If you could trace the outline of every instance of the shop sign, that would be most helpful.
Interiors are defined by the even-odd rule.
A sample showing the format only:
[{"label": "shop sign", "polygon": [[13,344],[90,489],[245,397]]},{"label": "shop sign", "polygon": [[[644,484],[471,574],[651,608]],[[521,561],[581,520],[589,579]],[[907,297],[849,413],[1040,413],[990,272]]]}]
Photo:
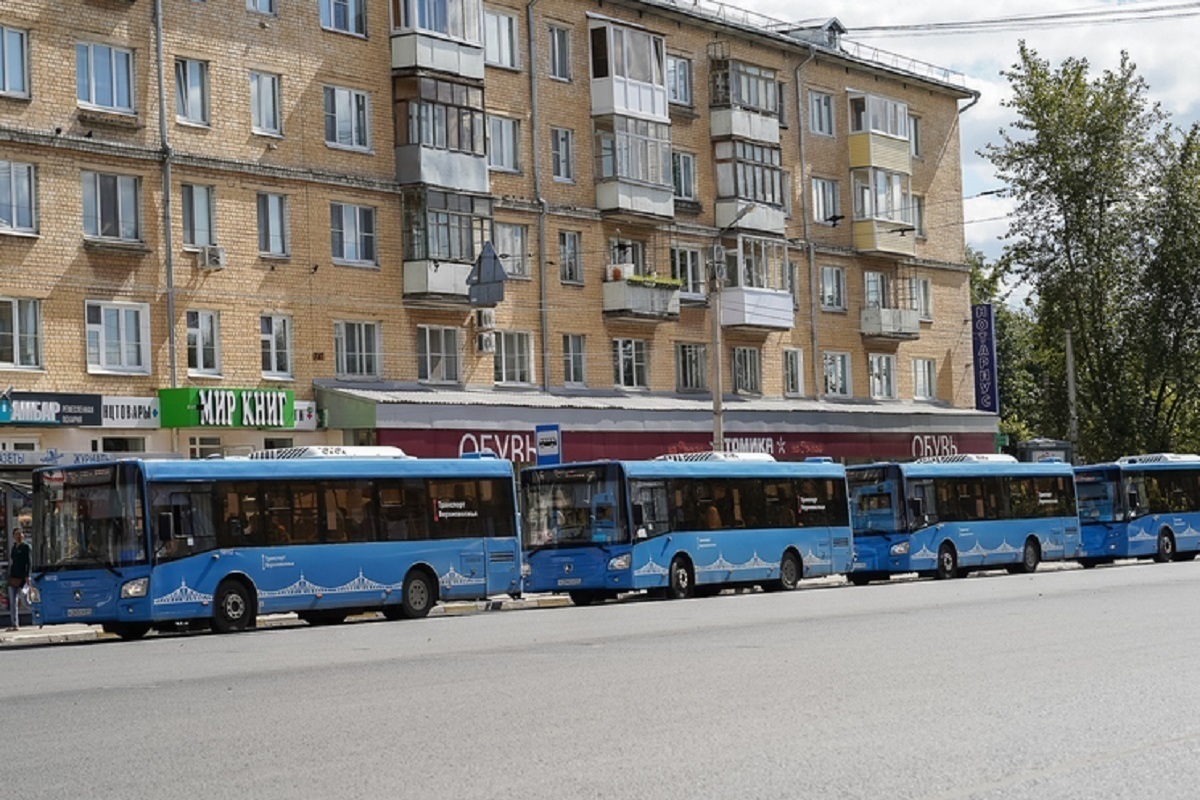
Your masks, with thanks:
[{"label": "shop sign", "polygon": [[999,409],[998,366],[996,358],[995,326],[992,304],[977,304],[972,306],[973,351],[974,361],[976,409],[996,414]]},{"label": "shop sign", "polygon": [[211,427],[226,428],[292,428],[295,421],[294,396],[291,390],[230,389],[226,388],[159,389],[162,424],[164,428]]},{"label": "shop sign", "polygon": [[108,428],[135,429],[158,429],[160,425],[160,405],[157,397],[103,396],[102,401],[102,426]]},{"label": "shop sign", "polygon": [[317,430],[318,424],[318,415],[315,401],[294,401],[294,421],[292,427],[295,430],[308,431],[313,431]]},{"label": "shop sign", "polygon": [[556,465],[561,463],[561,436],[560,427],[555,424],[536,425],[535,431],[537,446],[537,466]]},{"label": "shop sign", "polygon": [[0,424],[56,426],[97,426],[101,424],[101,396],[92,394],[78,394],[15,392],[10,388],[0,394]]}]

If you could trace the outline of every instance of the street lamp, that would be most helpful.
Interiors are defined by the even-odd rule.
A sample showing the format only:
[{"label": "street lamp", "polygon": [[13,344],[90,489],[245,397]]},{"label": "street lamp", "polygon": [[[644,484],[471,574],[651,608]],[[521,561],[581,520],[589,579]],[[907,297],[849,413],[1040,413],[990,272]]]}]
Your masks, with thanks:
[{"label": "street lamp", "polygon": [[757,203],[751,202],[741,208],[731,221],[719,230],[715,236],[716,243],[712,249],[712,258],[709,265],[709,291],[712,332],[711,337],[714,351],[712,361],[712,395],[713,433],[712,448],[714,452],[725,452],[723,417],[722,355],[722,332],[720,306],[720,294],[726,271],[725,251],[721,243],[723,236],[747,215],[757,207]]}]

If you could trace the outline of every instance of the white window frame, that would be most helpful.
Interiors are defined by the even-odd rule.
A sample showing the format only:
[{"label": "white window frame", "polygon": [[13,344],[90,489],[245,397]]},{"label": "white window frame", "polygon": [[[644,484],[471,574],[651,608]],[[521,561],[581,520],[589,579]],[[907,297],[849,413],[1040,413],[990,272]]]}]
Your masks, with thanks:
[{"label": "white window frame", "polygon": [[610,239],[610,264],[632,265],[634,275],[644,275],[648,273],[646,241],[614,237]]},{"label": "white window frame", "polygon": [[551,127],[552,178],[556,181],[573,183],[575,179],[574,160],[574,149],[573,131],[570,129]]},{"label": "white window frame", "polygon": [[679,245],[670,247],[671,277],[681,281],[681,297],[692,299],[704,299],[706,295],[705,264],[702,251],[698,248]]},{"label": "white window frame", "polygon": [[908,108],[906,103],[877,95],[857,93],[851,93],[849,105],[850,121],[850,133],[869,132],[908,140]]},{"label": "white window frame", "polygon": [[833,104],[833,95],[827,92],[809,89],[809,129],[812,134],[830,137],[834,137],[836,133],[835,120]]},{"label": "white window frame", "polygon": [[[273,314],[261,314],[260,319],[260,349],[265,345],[264,354],[269,363],[262,367],[263,378],[292,380],[294,366],[292,348],[292,320],[290,316]],[[280,368],[281,354],[284,368]],[[282,348],[278,345],[282,336]]]},{"label": "white window frame", "polygon": [[250,70],[251,126],[254,134],[278,137],[283,136],[282,123],[282,108],[281,89],[282,79],[280,75],[256,70]]},{"label": "white window frame", "polygon": [[672,150],[671,154],[672,164],[672,181],[674,197],[682,200],[695,201],[696,197],[695,181],[696,171],[696,160],[695,155],[691,153]]},{"label": "white window frame", "polygon": [[0,233],[36,233],[38,229],[38,221],[36,167],[32,164],[0,160]]},{"label": "white window frame", "polygon": [[666,83],[668,103],[688,107],[693,106],[693,96],[692,61],[686,57],[666,54]]},{"label": "white window frame", "polygon": [[[338,86],[326,85],[323,89],[323,95],[325,142],[328,147],[361,152],[370,152],[372,144],[371,136],[372,114],[370,97],[367,92]],[[333,138],[330,138],[331,122]]]},{"label": "white window frame", "polygon": [[558,235],[559,253],[560,281],[564,283],[575,284],[583,284],[584,280],[581,250],[582,238],[581,232],[560,230]]},{"label": "white window frame", "polygon": [[[322,29],[361,37],[365,37],[367,33],[367,17],[366,0],[320,0],[319,9],[320,24]],[[338,11],[342,11],[343,19],[339,20]]]},{"label": "white window frame", "polygon": [[457,328],[442,326],[419,325],[417,329],[418,341],[418,380],[423,383],[438,384],[455,384],[460,382],[460,333]]},{"label": "white window frame", "polygon": [[855,220],[880,219],[896,222],[909,223],[911,218],[911,176],[876,167],[853,169],[851,176],[854,205],[853,211]]},{"label": "white window frame", "polygon": [[813,221],[818,224],[835,226],[839,220],[834,218],[840,216],[840,189],[838,180],[816,177],[812,177],[811,181],[813,212]]},{"label": "white window frame", "polygon": [[586,387],[586,338],[584,334],[562,334],[564,386],[573,387]]},{"label": "white window frame", "polygon": [[[135,79],[136,71],[133,50],[98,43],[77,42],[76,47],[76,95],[79,106],[110,112],[134,115],[137,101]],[[112,92],[111,104],[97,100],[97,69],[108,73],[108,85]],[[129,102],[123,103],[119,98],[119,83],[123,74]],[[81,58],[87,75],[79,74]],[[107,53],[106,63],[96,63]]]},{"label": "white window frame", "polygon": [[274,16],[277,12],[276,0],[246,0],[246,7],[247,11]]},{"label": "white window frame", "polygon": [[893,400],[897,398],[896,385],[896,356],[891,354],[869,353],[868,358],[870,393],[871,399],[884,400]]},{"label": "white window frame", "polygon": [[893,282],[888,274],[869,270],[864,272],[864,307],[888,309],[895,308]]},{"label": "white window frame", "polygon": [[782,350],[783,362],[783,394],[787,397],[804,397],[804,370],[803,349],[786,348]]},{"label": "white window frame", "polygon": [[841,351],[826,351],[822,354],[823,368],[824,395],[834,397],[852,397],[852,378],[850,364],[850,353]]},{"label": "white window frame", "polygon": [[[220,316],[218,311],[195,309],[185,311],[186,343],[188,358],[188,376],[220,377],[221,372]],[[211,363],[206,359],[207,351],[211,351]]]},{"label": "white window frame", "polygon": [[488,141],[487,156],[489,169],[517,173],[520,168],[520,123],[517,119],[496,115],[488,115]]},{"label": "white window frame", "polygon": [[[260,192],[257,196],[257,226],[259,254],[271,257],[287,257],[289,250],[288,199],[286,195],[275,193]],[[278,249],[274,248],[278,241]],[[265,241],[267,247],[263,247]]]},{"label": "white window frame", "polygon": [[936,400],[936,360],[927,358],[914,358],[912,362],[913,368],[913,400]]},{"label": "white window frame", "polygon": [[846,273],[844,267],[832,265],[825,265],[820,268],[820,294],[822,310],[831,311],[843,311],[847,310],[846,285]]},{"label": "white window frame", "polygon": [[549,24],[548,41],[549,75],[551,79],[568,82],[572,81],[572,70],[571,29],[555,24]]},{"label": "white window frame", "polygon": [[[381,374],[381,324],[377,321],[351,320],[342,320],[334,322],[335,366],[337,377],[346,379],[367,378],[378,378]],[[348,346],[352,342],[358,350],[351,355]],[[355,363],[349,363],[352,356]]]},{"label": "white window frame", "polygon": [[331,257],[334,263],[353,266],[378,267],[378,241],[377,210],[372,207],[336,202],[330,203],[331,241]]},{"label": "white window frame", "polygon": [[484,9],[484,48],[485,64],[512,69],[518,69],[520,65],[519,56],[519,40],[517,19],[515,15],[492,9]]},{"label": "white window frame", "polygon": [[[143,303],[86,300],[85,305],[85,321],[88,373],[151,374],[150,343],[150,305]],[[119,359],[110,363],[107,359],[108,339],[104,316],[109,312],[116,313]],[[89,313],[94,308],[98,310],[99,322],[93,322]],[[131,326],[136,330],[137,342],[130,341]],[[131,357],[130,344],[137,344],[136,358]],[[131,313],[137,316],[132,322],[128,317]]]},{"label": "white window frame", "polygon": [[681,393],[700,392],[708,391],[709,387],[708,377],[709,371],[707,349],[707,345],[702,343],[682,342],[677,342],[675,346],[675,357],[676,391]]},{"label": "white window frame", "polygon": [[[0,96],[28,97],[30,93],[30,78],[28,44],[28,33],[24,30],[0,26]],[[13,76],[11,68],[15,63],[20,71],[18,76]],[[10,49],[17,47],[19,55],[15,58],[10,56]]]},{"label": "white window frame", "polygon": [[911,277],[909,283],[910,309],[917,311],[920,320],[932,322],[933,316],[933,310],[932,281],[928,278]]},{"label": "white window frame", "polygon": [[195,435],[188,437],[188,457],[193,460],[202,459],[212,456],[223,455],[224,451],[221,437],[213,435]]},{"label": "white window frame", "polygon": [[614,387],[624,389],[644,390],[649,388],[648,355],[647,343],[644,339],[626,338],[613,338]]},{"label": "white window frame", "polygon": [[535,380],[533,357],[532,334],[524,331],[495,331],[494,382],[498,385],[532,385]]},{"label": "white window frame", "polygon": [[186,183],[181,185],[181,205],[183,240],[184,246],[196,248],[216,244],[216,208],[215,187]]},{"label": "white window frame", "polygon": [[[13,369],[17,370],[42,369],[42,337],[41,326],[42,312],[40,300],[27,298],[0,297],[0,307],[7,307],[11,321],[11,330],[7,331],[0,330],[0,340],[11,339],[12,358],[0,359],[0,369]],[[4,348],[0,348],[1,355]]]},{"label": "white window frame", "polygon": [[732,388],[735,393],[740,394],[761,395],[762,387],[761,352],[759,348],[751,347],[734,347],[731,360],[732,372]]},{"label": "white window frame", "polygon": [[[100,240],[142,242],[140,206],[140,177],[90,171],[82,171],[82,180],[84,233],[87,238]],[[116,180],[117,209],[110,209],[101,206],[105,194],[101,187],[102,182],[109,179]],[[105,217],[115,213],[115,219],[116,235],[105,235]]]},{"label": "white window frame", "polygon": [[210,126],[210,105],[209,62],[186,58],[177,58],[175,62],[176,102],[176,121],[181,123],[206,127]]},{"label": "white window frame", "polygon": [[493,222],[494,247],[501,259],[508,276],[529,277],[529,263],[528,230],[527,226],[508,223]]}]

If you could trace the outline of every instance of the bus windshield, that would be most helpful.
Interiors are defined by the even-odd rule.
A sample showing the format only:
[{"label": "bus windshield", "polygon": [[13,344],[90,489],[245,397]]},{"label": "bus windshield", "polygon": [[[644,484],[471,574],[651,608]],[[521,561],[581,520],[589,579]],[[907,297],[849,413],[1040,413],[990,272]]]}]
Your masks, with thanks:
[{"label": "bus windshield", "polygon": [[35,534],[36,547],[35,564],[39,571],[102,567],[110,568],[147,562],[148,557],[139,474],[135,466],[112,464],[85,470],[66,471],[50,470],[35,476],[35,519],[41,523]]},{"label": "bus windshield", "polygon": [[846,473],[852,499],[853,526],[856,534],[861,535],[901,533],[906,530],[904,510],[898,498],[899,474],[895,468],[853,468]]},{"label": "bus windshield", "polygon": [[1117,521],[1119,501],[1118,490],[1118,477],[1115,471],[1111,472],[1077,473],[1076,478],[1077,499],[1081,523],[1101,523]]},{"label": "bus windshield", "polygon": [[532,470],[526,473],[523,545],[526,549],[535,549],[628,543],[630,539],[628,527],[625,523],[620,477],[616,465],[593,466]]}]

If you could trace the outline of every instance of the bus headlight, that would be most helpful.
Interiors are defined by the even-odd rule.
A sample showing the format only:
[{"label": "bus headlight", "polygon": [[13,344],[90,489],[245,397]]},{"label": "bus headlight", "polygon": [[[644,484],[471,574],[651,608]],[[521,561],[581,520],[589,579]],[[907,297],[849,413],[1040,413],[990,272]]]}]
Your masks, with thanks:
[{"label": "bus headlight", "polygon": [[140,578],[125,583],[121,586],[120,595],[121,599],[144,597],[148,591],[148,578]]},{"label": "bus headlight", "polygon": [[910,544],[907,540],[902,542],[898,543],[891,546],[889,551],[891,555],[896,556],[909,554]]},{"label": "bus headlight", "polygon": [[607,569],[612,571],[616,571],[629,569],[631,562],[631,554],[627,553],[613,558],[608,562]]}]

